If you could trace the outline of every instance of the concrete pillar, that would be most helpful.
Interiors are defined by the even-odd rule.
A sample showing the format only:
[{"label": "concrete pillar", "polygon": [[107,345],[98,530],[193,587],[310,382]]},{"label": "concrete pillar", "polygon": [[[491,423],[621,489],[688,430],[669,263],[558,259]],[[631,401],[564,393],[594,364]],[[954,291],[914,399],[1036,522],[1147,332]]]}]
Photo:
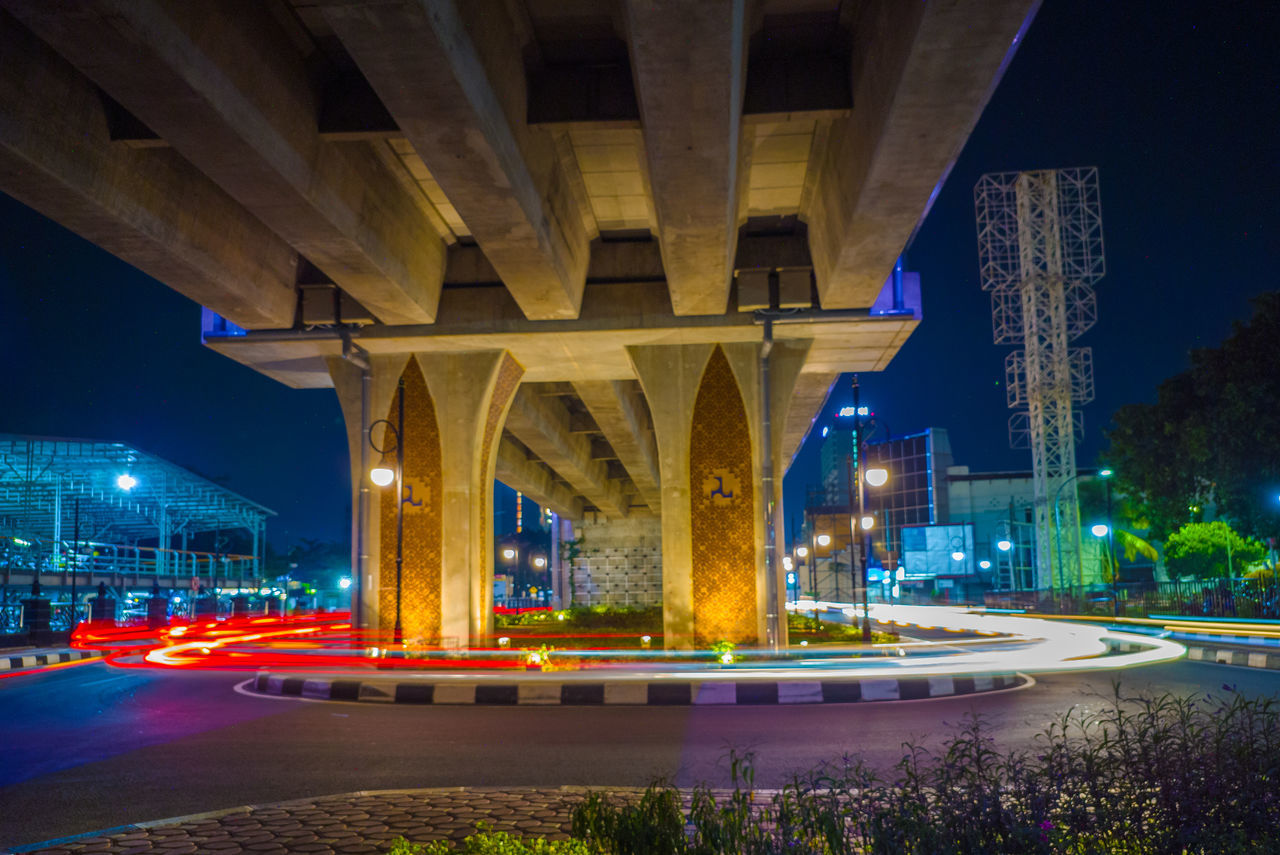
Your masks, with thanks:
[{"label": "concrete pillar", "polygon": [[[642,346],[628,351],[649,403],[657,441],[662,487],[661,519],[665,645],[669,648],[707,647],[723,640],[746,644],[764,643],[766,614],[765,503],[761,479],[760,344],[735,343],[723,345]],[[775,345],[772,357],[772,428],[775,466],[775,501],[781,502],[782,436],[791,396],[808,348],[788,343]],[[785,573],[777,562],[779,613],[785,593]]]},{"label": "concrete pillar", "polygon": [[[498,438],[524,369],[503,350],[468,353],[376,355],[370,358],[369,413],[396,423],[398,380],[405,378],[405,444],[403,561],[400,595],[401,624],[406,642],[460,646],[482,643],[492,628],[491,564],[492,492]],[[368,554],[362,584],[363,625],[388,637],[394,625],[395,598],[396,502],[394,487],[376,488],[366,510],[364,540]],[[332,359],[329,366],[348,427],[354,491],[369,474],[358,471],[363,438],[361,420],[361,370],[342,359]],[[394,438],[379,425],[372,437],[379,446],[394,449]]]}]

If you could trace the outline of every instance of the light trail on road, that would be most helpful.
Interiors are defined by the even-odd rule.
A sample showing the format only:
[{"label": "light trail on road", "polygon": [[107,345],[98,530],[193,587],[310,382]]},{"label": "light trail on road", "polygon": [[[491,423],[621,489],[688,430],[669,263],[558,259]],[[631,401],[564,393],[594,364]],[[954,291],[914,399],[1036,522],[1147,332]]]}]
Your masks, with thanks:
[{"label": "light trail on road", "polygon": [[[594,647],[553,651],[551,667],[530,669],[531,651],[507,648],[475,648],[464,651],[410,645],[390,646],[376,634],[367,636],[351,627],[347,614],[207,621],[170,627],[150,636],[138,628],[89,627],[76,634],[75,646],[103,650],[109,663],[115,666],[215,670],[288,670],[331,673],[393,669],[399,672],[445,679],[558,680],[649,680],[671,678],[728,681],[749,679],[800,680],[977,674],[1007,672],[1037,673],[1118,669],[1173,660],[1185,655],[1185,647],[1171,640],[1089,624],[955,607],[873,604],[870,618],[881,625],[939,630],[980,636],[932,641],[908,641],[868,646],[794,646],[779,655],[752,649],[735,650],[734,661],[717,662],[710,651],[661,651]],[[802,603],[803,610],[833,611],[856,620],[862,609],[847,603]],[[522,639],[537,644],[537,636]]]}]

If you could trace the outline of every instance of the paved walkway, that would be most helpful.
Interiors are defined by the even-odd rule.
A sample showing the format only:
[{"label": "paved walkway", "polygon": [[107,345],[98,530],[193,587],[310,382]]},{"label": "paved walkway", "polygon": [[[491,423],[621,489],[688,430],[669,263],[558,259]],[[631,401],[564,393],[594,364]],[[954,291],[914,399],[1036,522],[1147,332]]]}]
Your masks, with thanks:
[{"label": "paved walkway", "polygon": [[[214,855],[301,853],[308,855],[356,855],[386,851],[396,837],[403,836],[415,844],[444,839],[460,841],[475,831],[477,823],[485,822],[495,831],[507,831],[515,835],[561,839],[568,837],[572,807],[581,801],[587,788],[569,787],[558,789],[514,789],[458,788],[349,793],[261,806],[241,807],[223,811],[121,827],[87,835],[14,848],[2,852],[59,855],[70,853],[159,853],[210,853]],[[609,791],[622,798],[634,798],[639,790],[622,788]]]}]

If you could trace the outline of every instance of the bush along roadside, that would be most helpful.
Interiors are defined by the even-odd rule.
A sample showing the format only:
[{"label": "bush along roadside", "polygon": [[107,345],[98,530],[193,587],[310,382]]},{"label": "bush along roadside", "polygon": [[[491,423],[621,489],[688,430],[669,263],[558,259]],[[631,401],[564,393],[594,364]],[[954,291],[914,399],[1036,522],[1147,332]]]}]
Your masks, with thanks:
[{"label": "bush along roadside", "polygon": [[[1123,696],[1118,686],[1101,711],[1072,710],[1046,728],[1034,752],[998,751],[990,724],[980,717],[968,717],[937,753],[910,744],[892,779],[883,779],[855,757],[846,757],[797,777],[780,790],[757,790],[750,755],[730,755],[732,788],[722,792],[701,785],[688,794],[662,782],[652,785],[637,801],[591,792],[573,812],[571,841],[528,841],[482,834],[468,840],[461,852],[636,855],[687,855],[811,853],[815,855],[1038,853],[1158,855],[1253,855],[1280,852],[1280,701],[1239,695],[1229,685],[1213,697]],[[438,848],[391,850],[436,855],[456,851],[441,843]]]}]

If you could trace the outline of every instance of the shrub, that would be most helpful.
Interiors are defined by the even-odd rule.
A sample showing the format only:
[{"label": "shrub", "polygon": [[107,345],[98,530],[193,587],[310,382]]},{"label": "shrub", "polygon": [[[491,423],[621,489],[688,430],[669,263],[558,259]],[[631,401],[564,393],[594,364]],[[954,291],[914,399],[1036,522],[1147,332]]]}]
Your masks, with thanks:
[{"label": "shrub", "polygon": [[402,837],[394,840],[387,855],[595,855],[598,851],[581,840],[550,841],[544,838],[524,838],[514,837],[505,832],[489,832],[482,825],[477,834],[467,836],[460,849],[445,841],[436,841],[426,844],[414,844]]},{"label": "shrub", "polygon": [[614,855],[745,853],[749,855],[875,853],[1033,853],[1191,855],[1280,851],[1280,794],[1274,784],[1280,765],[1280,708],[1274,699],[1248,699],[1229,689],[1219,698],[1122,697],[1118,687],[1108,707],[1097,713],[1069,712],[1047,729],[1036,753],[997,751],[982,717],[967,717],[958,731],[936,754],[910,744],[893,780],[884,781],[859,761],[848,757],[798,777],[767,798],[754,791],[750,756],[731,755],[733,790],[719,799],[704,785],[693,792],[687,816],[680,811],[680,793],[665,784],[652,785],[638,804],[617,804],[595,793],[573,812],[573,834]]}]

